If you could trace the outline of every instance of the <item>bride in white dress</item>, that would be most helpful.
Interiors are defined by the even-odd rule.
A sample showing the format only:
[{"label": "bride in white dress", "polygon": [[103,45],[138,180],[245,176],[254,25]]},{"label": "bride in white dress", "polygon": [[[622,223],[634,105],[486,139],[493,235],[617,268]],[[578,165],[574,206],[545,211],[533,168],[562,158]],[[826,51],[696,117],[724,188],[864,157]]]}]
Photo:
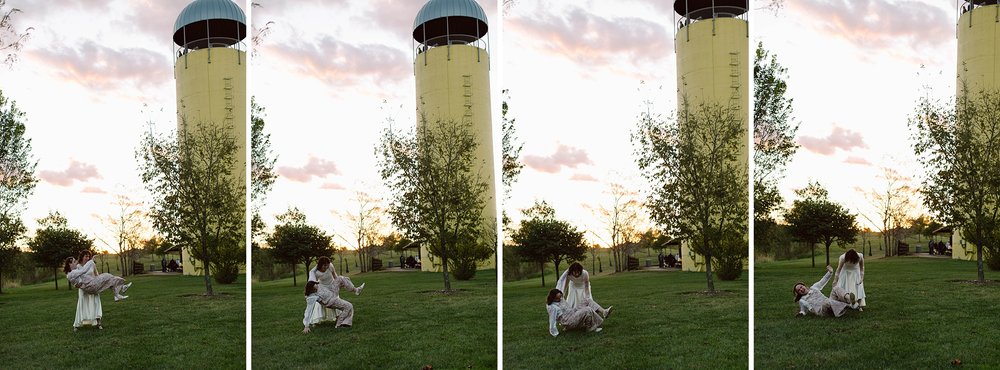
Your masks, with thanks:
[{"label": "bride in white dress", "polygon": [[609,316],[613,308],[611,305],[606,309],[601,306],[592,298],[589,274],[580,263],[574,262],[561,276],[556,284],[556,288],[565,293],[563,299],[565,307],[572,308],[589,307],[600,314],[605,318]]},{"label": "bride in white dress", "polygon": [[859,311],[863,311],[863,307],[865,307],[867,302],[864,287],[864,262],[863,255],[858,253],[854,249],[850,249],[845,253],[840,256],[836,273],[833,282],[833,286],[841,288],[847,293],[853,293],[859,305]]}]

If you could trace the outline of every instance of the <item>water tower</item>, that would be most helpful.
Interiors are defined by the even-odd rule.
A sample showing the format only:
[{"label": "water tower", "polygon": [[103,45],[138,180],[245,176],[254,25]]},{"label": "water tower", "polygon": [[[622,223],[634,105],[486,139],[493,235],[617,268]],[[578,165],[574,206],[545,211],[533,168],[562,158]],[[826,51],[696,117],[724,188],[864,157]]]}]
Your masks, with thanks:
[{"label": "water tower", "polygon": [[[247,123],[246,114],[246,46],[243,42],[247,32],[245,14],[237,4],[230,0],[195,0],[182,10],[175,21],[173,36],[174,48],[174,75],[176,83],[178,130],[184,129],[183,121],[190,130],[198,124],[218,125],[230,129],[239,146],[237,163],[230,174],[241,179],[245,178],[246,138]],[[185,274],[196,274],[195,262],[186,253],[182,253]]]},{"label": "water tower", "polygon": [[[730,107],[736,110],[745,127],[749,128],[750,82],[748,12],[748,0],[674,0],[674,43],[676,55],[678,106],[678,112],[683,111],[685,98],[689,109],[694,109],[703,103],[712,103]],[[704,259],[699,255],[692,253],[686,246],[682,246],[682,265],[685,271],[704,271]],[[740,160],[744,167],[748,166],[749,153],[746,136],[743,137]]]},{"label": "water tower", "polygon": [[959,0],[959,19],[957,27],[958,49],[958,81],[957,88],[961,94],[963,81],[967,86],[969,92],[976,92],[983,89],[1000,89],[1000,58],[996,57],[1000,49],[1000,0]]},{"label": "water tower", "polygon": [[[487,33],[489,28],[486,14],[475,0],[430,0],[418,12],[413,25],[413,61],[416,86],[417,110],[426,116],[428,125],[440,120],[453,120],[471,124],[478,143],[476,162],[484,164],[479,170],[489,185],[482,215],[484,221],[496,224],[496,192],[493,173],[494,166],[491,105],[489,43]],[[425,247],[421,247],[422,270],[437,271],[440,267],[439,260],[430,261]],[[489,261],[479,266],[486,268],[496,268],[496,255]]]},{"label": "water tower", "polygon": [[[1000,0],[959,0],[957,32],[958,45],[957,74],[957,96],[967,92],[975,95],[982,90],[993,90],[1000,89],[1000,59],[997,55],[1000,50]],[[964,239],[960,230],[955,230],[952,240],[953,259],[976,260],[975,246]]]}]

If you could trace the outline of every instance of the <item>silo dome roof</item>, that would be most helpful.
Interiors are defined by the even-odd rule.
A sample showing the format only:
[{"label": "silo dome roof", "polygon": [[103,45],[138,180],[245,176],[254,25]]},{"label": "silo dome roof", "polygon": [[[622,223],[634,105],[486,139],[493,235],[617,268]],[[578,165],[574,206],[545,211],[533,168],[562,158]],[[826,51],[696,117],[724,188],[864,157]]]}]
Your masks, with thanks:
[{"label": "silo dome roof", "polygon": [[427,22],[435,19],[447,17],[466,17],[473,18],[480,21],[485,24],[488,24],[486,13],[475,0],[430,0],[418,12],[413,25],[414,29]]},{"label": "silo dome roof", "polygon": [[488,31],[487,15],[475,0],[430,0],[419,11],[414,22],[412,36],[416,41],[426,45],[437,46],[452,43],[471,43],[485,36]]},{"label": "silo dome roof", "polygon": [[195,0],[182,10],[175,21],[173,39],[177,45],[194,48],[223,45],[233,45],[246,37],[246,17],[242,9],[233,0]]},{"label": "silo dome roof", "polygon": [[220,19],[236,21],[246,25],[246,18],[244,12],[236,3],[231,0],[195,0],[181,11],[176,20],[174,26],[174,33],[187,25],[200,21],[215,19]]}]

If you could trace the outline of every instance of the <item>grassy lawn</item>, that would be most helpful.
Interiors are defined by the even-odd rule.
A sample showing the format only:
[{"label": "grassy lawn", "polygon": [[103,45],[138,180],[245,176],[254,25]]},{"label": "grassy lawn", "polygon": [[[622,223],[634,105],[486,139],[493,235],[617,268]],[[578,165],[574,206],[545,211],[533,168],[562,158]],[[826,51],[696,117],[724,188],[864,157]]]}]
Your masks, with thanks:
[{"label": "grassy lawn", "polygon": [[[803,318],[793,317],[797,309],[791,289],[795,282],[802,281],[809,285],[819,280],[825,272],[825,256],[817,256],[817,268],[811,268],[809,259],[775,262],[757,263],[755,274],[755,364],[758,368],[952,368],[951,361],[959,358],[963,368],[997,368],[1000,364],[1000,284],[981,286],[953,281],[976,279],[976,263],[947,259],[908,257],[896,257],[881,259],[866,257],[866,292],[869,302],[864,312],[850,311],[840,318],[808,316]],[[1000,273],[987,271],[987,279],[999,279]],[[829,295],[829,283],[823,293]]]},{"label": "grassy lawn", "polygon": [[252,365],[255,369],[314,368],[379,369],[418,369],[430,363],[435,369],[482,368],[495,368],[497,363],[496,348],[497,306],[495,270],[478,271],[472,281],[452,281],[452,288],[460,291],[450,295],[439,294],[443,284],[441,273],[409,272],[379,272],[351,275],[354,284],[367,284],[361,297],[343,291],[341,295],[355,307],[354,327],[336,329],[331,322],[316,326],[310,334],[301,334],[304,306],[303,279],[294,287],[291,278],[252,284]]},{"label": "grassy lawn", "polygon": [[613,305],[616,311],[604,323],[602,332],[590,333],[579,331],[564,332],[553,338],[548,332],[548,319],[544,304],[547,293],[555,284],[551,270],[546,277],[547,287],[542,287],[538,278],[504,284],[504,309],[503,348],[505,369],[537,369],[566,367],[585,369],[691,368],[714,369],[746,368],[748,363],[748,278],[746,273],[738,280],[730,282],[716,281],[716,289],[731,292],[720,296],[707,296],[694,293],[706,290],[705,273],[639,271],[592,277],[592,291],[597,302],[604,306]]},{"label": "grassy lawn", "polygon": [[174,275],[128,277],[134,284],[126,294],[131,297],[124,302],[114,302],[112,292],[102,292],[103,331],[88,326],[74,333],[72,329],[78,295],[75,290],[66,290],[65,280],[60,282],[61,290],[55,290],[51,281],[4,291],[0,298],[0,356],[0,368],[13,369],[112,368],[190,368],[243,369],[245,365],[245,276],[241,275],[235,284],[225,285],[214,284],[215,291],[224,295],[212,298],[204,297],[203,277]]}]

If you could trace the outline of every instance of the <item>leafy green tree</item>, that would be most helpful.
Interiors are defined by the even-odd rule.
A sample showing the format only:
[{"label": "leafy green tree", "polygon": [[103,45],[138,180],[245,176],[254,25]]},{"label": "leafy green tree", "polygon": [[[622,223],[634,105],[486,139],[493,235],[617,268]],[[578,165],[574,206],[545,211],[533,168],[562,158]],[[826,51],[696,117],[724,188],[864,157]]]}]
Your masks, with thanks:
[{"label": "leafy green tree", "polygon": [[924,180],[921,189],[925,206],[941,221],[961,231],[964,238],[976,246],[977,275],[978,281],[985,281],[983,266],[984,251],[1000,258],[1000,179],[1000,90],[987,90],[971,91],[964,83],[954,105],[942,103],[926,95],[919,102],[909,121],[914,151],[923,168]]},{"label": "leafy green tree", "polygon": [[792,208],[785,214],[785,219],[789,226],[790,233],[796,238],[813,246],[812,261],[812,266],[815,267],[815,243],[824,243],[826,250],[826,264],[830,265],[830,246],[835,242],[842,246],[856,242],[858,230],[855,220],[857,218],[841,205],[832,201],[828,197],[828,192],[820,184],[812,182],[805,188],[797,190],[796,195],[800,198],[793,202]]},{"label": "leafy green tree", "polygon": [[260,235],[266,227],[260,214],[260,209],[265,203],[267,193],[272,189],[278,175],[273,170],[277,159],[271,148],[270,134],[265,132],[265,108],[256,103],[255,97],[251,98],[251,171],[250,175],[252,207],[251,235],[254,239]]},{"label": "leafy green tree", "polygon": [[237,168],[239,145],[231,127],[202,123],[191,126],[183,120],[175,137],[156,134],[151,128],[145,135],[137,154],[143,182],[155,200],[150,215],[156,229],[168,240],[187,249],[195,259],[202,261],[206,294],[213,295],[211,279],[213,270],[221,272],[227,279],[219,283],[231,282],[228,278],[234,279],[239,265],[245,261],[245,191],[244,168]]},{"label": "leafy green tree", "polygon": [[494,253],[486,236],[492,224],[484,221],[483,213],[488,185],[485,179],[487,175],[480,172],[484,164],[476,160],[475,151],[479,144],[472,131],[471,122],[465,123],[452,120],[429,121],[422,112],[415,132],[409,133],[389,128],[385,130],[376,151],[379,156],[380,174],[392,192],[389,213],[396,227],[408,237],[426,243],[430,252],[441,260],[445,291],[451,291],[449,268],[457,269],[456,278],[471,278],[470,270],[474,274],[476,262],[488,259]]},{"label": "leafy green tree", "polygon": [[[540,211],[531,216],[527,213],[532,213],[531,209],[525,212],[526,219],[521,221],[518,228],[511,237],[515,245],[515,252],[525,261],[538,263],[543,267],[545,262],[553,262],[555,269],[555,277],[559,277],[559,265],[564,261],[578,261],[584,259],[588,250],[583,238],[583,232],[578,230],[567,222],[555,218],[553,210],[544,203],[536,202],[532,208]],[[544,287],[544,270],[541,283]]]},{"label": "leafy green tree", "polygon": [[[24,112],[20,111],[15,102],[9,99],[0,90],[0,277],[3,272],[13,268],[13,263],[19,250],[16,244],[27,230],[20,219],[27,199],[32,193],[39,180],[35,177],[36,160],[31,155],[31,139],[25,136],[26,130]],[[0,279],[0,292],[2,292],[2,279]],[[0,1],[0,10],[3,6],[3,1]],[[0,22],[0,30],[4,27]]]},{"label": "leafy green tree", "polygon": [[[748,168],[740,159],[745,146],[745,122],[733,108],[708,102],[691,108],[685,98],[676,120],[665,121],[648,109],[640,115],[637,131],[632,136],[638,165],[652,186],[647,206],[652,219],[668,233],[688,242],[692,250],[705,258],[706,278],[709,292],[715,292],[712,268],[714,258],[729,258],[728,253],[747,254],[746,240],[742,239],[746,232],[748,207]],[[743,248],[731,247],[732,235],[740,235]]]},{"label": "leafy green tree", "polygon": [[279,222],[275,227],[273,233],[266,237],[267,244],[271,246],[274,259],[282,263],[290,263],[293,274],[293,286],[297,285],[295,270],[295,264],[303,263],[308,273],[312,261],[320,257],[332,255],[333,251],[331,247],[331,237],[322,232],[318,227],[308,224],[305,215],[297,208],[291,208],[285,213],[276,217]]},{"label": "leafy green tree", "polygon": [[785,168],[799,147],[795,140],[799,124],[794,122],[792,105],[793,99],[786,97],[788,74],[787,69],[778,62],[777,56],[770,53],[763,47],[763,43],[758,43],[755,55],[753,75],[754,79],[754,153],[754,230],[755,246],[765,250],[774,242],[777,224],[771,214],[779,208],[783,200],[777,188],[778,181],[783,177]]},{"label": "leafy green tree", "polygon": [[[509,112],[510,93],[508,88],[503,90],[502,115],[502,166],[501,171],[502,177],[503,191],[505,199],[509,198],[513,185],[516,181],[524,166],[520,159],[520,155],[524,144],[517,137],[515,124],[516,120]],[[503,216],[503,223],[505,227],[509,226],[510,220],[504,209]]]},{"label": "leafy green tree", "polygon": [[33,238],[28,242],[28,246],[32,252],[32,257],[39,267],[52,268],[56,291],[58,289],[58,271],[64,264],[66,258],[76,256],[83,251],[91,250],[93,246],[93,240],[89,239],[80,231],[70,228],[66,218],[57,211],[49,213],[46,217],[38,220],[39,228]]}]

